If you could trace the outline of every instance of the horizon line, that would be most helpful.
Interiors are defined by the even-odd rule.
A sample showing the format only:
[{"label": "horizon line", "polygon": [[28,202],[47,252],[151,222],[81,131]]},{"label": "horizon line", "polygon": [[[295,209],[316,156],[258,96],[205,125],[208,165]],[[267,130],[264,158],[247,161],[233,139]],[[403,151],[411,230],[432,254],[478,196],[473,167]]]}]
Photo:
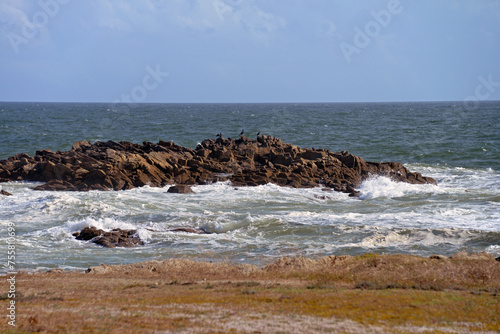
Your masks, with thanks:
[{"label": "horizon line", "polygon": [[[125,105],[129,104],[133,105],[138,104],[330,104],[363,103],[369,103],[373,104],[378,103],[464,103],[466,100],[396,100],[394,101],[326,101],[304,102],[295,101],[289,102],[132,102],[128,103],[120,102],[109,102],[87,101],[0,101],[0,103],[64,103],[87,104],[98,104],[121,105]],[[500,102],[500,100],[491,100],[487,99],[478,101],[479,102]]]}]

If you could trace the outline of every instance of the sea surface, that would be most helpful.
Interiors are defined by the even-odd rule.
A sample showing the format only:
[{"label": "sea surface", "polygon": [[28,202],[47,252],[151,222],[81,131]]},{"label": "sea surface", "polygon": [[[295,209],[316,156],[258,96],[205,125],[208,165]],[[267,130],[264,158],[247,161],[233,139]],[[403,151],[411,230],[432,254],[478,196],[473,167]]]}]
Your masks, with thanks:
[{"label": "sea surface", "polygon": [[[26,182],[1,183],[0,187],[14,195],[0,198],[0,259],[7,261],[8,225],[15,225],[16,269],[35,270],[58,268],[81,270],[99,264],[121,264],[176,257],[240,263],[266,264],[282,256],[318,256],[373,253],[389,254],[400,253],[427,256],[434,254],[450,255],[460,251],[489,253],[500,257],[500,102],[480,102],[475,108],[465,108],[462,102],[418,103],[217,104],[130,104],[46,103],[4,103],[0,104],[0,160],[22,152],[33,156],[38,149],[69,150],[75,141],[171,141],[194,149],[198,143],[221,132],[223,136],[237,138],[243,128],[248,138],[255,138],[257,132],[275,136],[304,148],[325,148],[334,151],[346,150],[369,161],[395,161],[404,163],[407,168],[435,178],[439,185],[414,185],[393,182],[384,177],[373,177],[359,186],[360,198],[353,198],[341,193],[326,193],[320,189],[290,189],[271,184],[255,187],[234,187],[228,182],[193,187],[195,194],[169,194],[166,188],[143,187],[125,191],[57,192],[32,191],[40,183]],[[115,228],[136,229],[146,243],[144,247],[107,249],[88,242],[75,240],[71,234],[87,226],[109,229]],[[173,227],[201,227],[211,233],[200,235],[167,231]]]}]

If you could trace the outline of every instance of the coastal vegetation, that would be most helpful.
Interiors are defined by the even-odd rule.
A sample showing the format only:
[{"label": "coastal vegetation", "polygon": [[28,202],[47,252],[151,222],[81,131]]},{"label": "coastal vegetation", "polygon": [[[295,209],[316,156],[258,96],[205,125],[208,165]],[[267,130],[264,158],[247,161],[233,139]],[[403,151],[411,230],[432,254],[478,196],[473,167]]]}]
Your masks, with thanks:
[{"label": "coastal vegetation", "polygon": [[[183,333],[319,333],[328,332],[387,333],[498,332],[500,327],[500,262],[487,253],[469,254],[459,253],[449,257],[438,255],[427,258],[409,255],[383,255],[368,253],[360,256],[331,256],[314,259],[285,257],[261,267],[225,262],[202,262],[185,259],[172,259],[123,265],[103,265],[89,268],[85,273],[58,269],[34,273],[21,272],[17,275],[18,293],[18,321],[15,329],[2,322],[0,330],[6,333],[44,332],[49,333],[74,332],[99,333],[164,332]],[[0,301],[2,309],[8,301],[4,295]]]}]

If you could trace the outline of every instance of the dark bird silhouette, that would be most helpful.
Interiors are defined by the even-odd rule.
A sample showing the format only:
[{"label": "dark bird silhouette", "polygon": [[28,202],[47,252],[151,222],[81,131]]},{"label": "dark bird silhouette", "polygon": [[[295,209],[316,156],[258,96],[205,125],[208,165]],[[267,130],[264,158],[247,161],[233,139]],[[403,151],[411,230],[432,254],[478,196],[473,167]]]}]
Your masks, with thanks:
[{"label": "dark bird silhouette", "polygon": [[243,128],[240,134],[241,137],[244,133],[244,130]]},{"label": "dark bird silhouette", "polygon": [[260,130],[257,134],[258,137],[260,134]]},{"label": "dark bird silhouette", "polygon": [[216,136],[216,138],[222,138],[222,134],[220,133],[219,132]]}]

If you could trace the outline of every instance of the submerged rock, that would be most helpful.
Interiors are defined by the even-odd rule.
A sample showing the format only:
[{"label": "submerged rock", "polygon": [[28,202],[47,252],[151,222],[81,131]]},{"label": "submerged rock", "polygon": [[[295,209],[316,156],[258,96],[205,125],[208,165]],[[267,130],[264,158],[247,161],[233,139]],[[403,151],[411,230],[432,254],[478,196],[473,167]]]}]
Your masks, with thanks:
[{"label": "submerged rock", "polygon": [[205,140],[195,149],[185,148],[170,142],[161,141],[156,144],[145,141],[142,145],[128,142],[76,142],[70,151],[62,152],[53,152],[49,150],[37,151],[34,158],[22,153],[0,162],[0,182],[23,180],[47,182],[35,190],[75,191],[102,190],[124,190],[142,186],[161,187],[171,184],[183,185],[169,191],[190,191],[186,186],[230,180],[234,186],[254,186],[271,183],[283,186],[300,188],[321,186],[353,195],[357,195],[356,187],[364,180],[375,175],[387,176],[396,181],[418,184],[436,184],[434,179],[410,172],[402,164],[394,162],[379,163],[366,161],[345,151],[338,153],[323,149],[303,149],[271,136],[259,135],[258,140],[249,139],[243,136],[236,140],[219,138]]},{"label": "submerged rock", "polygon": [[8,196],[12,196],[12,194],[2,189],[1,191],[0,189],[0,195]]},{"label": "submerged rock", "polygon": [[203,229],[199,228],[183,227],[177,227],[169,229],[170,232],[180,232],[198,234],[209,234],[208,232]]}]

